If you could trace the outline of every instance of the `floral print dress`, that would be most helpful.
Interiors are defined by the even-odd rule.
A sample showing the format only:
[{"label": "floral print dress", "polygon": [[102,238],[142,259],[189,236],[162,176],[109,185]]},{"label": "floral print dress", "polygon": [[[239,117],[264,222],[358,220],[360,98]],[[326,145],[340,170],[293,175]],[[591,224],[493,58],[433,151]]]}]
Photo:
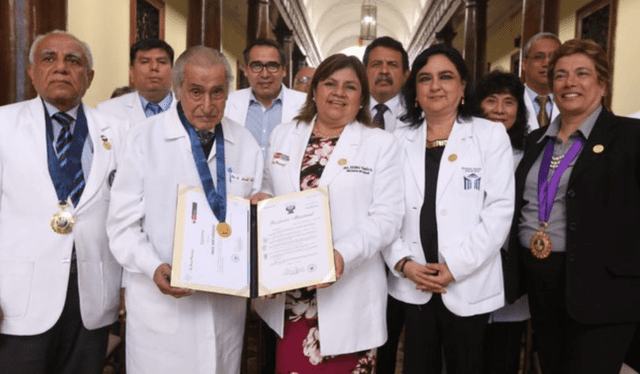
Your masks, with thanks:
[{"label": "floral print dress", "polygon": [[[284,338],[278,339],[277,347],[276,374],[370,374],[374,373],[376,350],[355,353],[336,356],[321,356],[318,323],[316,290],[297,289],[286,293]],[[312,134],[303,157],[300,176],[301,190],[311,189],[317,187],[322,173],[337,142],[339,137],[323,138]]]}]

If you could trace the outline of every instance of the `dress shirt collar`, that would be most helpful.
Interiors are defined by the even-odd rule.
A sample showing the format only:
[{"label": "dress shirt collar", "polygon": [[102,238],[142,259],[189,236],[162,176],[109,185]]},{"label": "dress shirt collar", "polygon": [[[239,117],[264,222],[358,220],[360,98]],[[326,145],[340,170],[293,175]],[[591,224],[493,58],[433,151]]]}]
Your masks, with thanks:
[{"label": "dress shirt collar", "polygon": [[[590,115],[589,115],[582,125],[571,136],[579,132],[587,140],[594,126],[596,121],[602,110],[602,106],[600,106]],[[557,116],[549,125],[543,136],[538,140],[538,144],[548,137],[557,138],[559,133],[560,125],[560,116]]]},{"label": "dress shirt collar", "polygon": [[[282,83],[280,91],[278,95],[271,103],[271,107],[277,102],[283,103],[283,98],[284,86]],[[264,108],[264,106],[255,96],[252,89],[250,89],[249,104],[255,103],[260,105],[261,106],[265,109],[270,109],[268,108]]]},{"label": "dress shirt collar", "polygon": [[[171,90],[166,97],[156,104],[159,105],[163,112],[168,110],[172,104],[173,98],[173,97]],[[149,101],[148,100],[138,93],[138,95],[140,99],[143,110],[145,110]]]},{"label": "dress shirt collar", "polygon": [[[58,108],[44,100],[43,101],[43,102],[45,106],[50,117],[51,117],[56,113],[61,112]],[[74,118],[74,123],[77,118],[78,108],[79,110],[79,105],[77,105],[66,112],[64,112]]]},{"label": "dress shirt collar", "polygon": [[[393,117],[397,117],[401,114],[400,111],[400,94],[398,94],[383,104],[387,106],[389,110],[388,111]],[[377,102],[371,95],[370,100],[370,110],[372,111],[372,115],[376,115],[373,113],[373,109],[376,105],[381,103]]]}]

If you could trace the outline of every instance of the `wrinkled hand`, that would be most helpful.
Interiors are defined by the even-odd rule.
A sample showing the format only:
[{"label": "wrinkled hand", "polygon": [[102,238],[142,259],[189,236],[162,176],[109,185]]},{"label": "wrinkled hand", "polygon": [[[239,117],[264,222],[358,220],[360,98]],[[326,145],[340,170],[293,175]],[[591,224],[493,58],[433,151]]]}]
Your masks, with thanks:
[{"label": "wrinkled hand", "polygon": [[259,202],[266,199],[271,198],[272,196],[266,193],[260,192],[249,197],[251,204],[255,205]]},{"label": "wrinkled hand", "polygon": [[191,295],[196,291],[188,289],[172,287],[170,284],[171,267],[168,263],[163,263],[155,270],[153,279],[156,284],[158,288],[163,294],[170,295],[176,298]]},{"label": "wrinkled hand", "polygon": [[326,288],[337,282],[341,277],[343,273],[344,269],[344,259],[338,251],[334,249],[334,260],[336,275],[336,281],[334,282],[323,283],[316,285],[307,287],[307,290],[310,290]]}]

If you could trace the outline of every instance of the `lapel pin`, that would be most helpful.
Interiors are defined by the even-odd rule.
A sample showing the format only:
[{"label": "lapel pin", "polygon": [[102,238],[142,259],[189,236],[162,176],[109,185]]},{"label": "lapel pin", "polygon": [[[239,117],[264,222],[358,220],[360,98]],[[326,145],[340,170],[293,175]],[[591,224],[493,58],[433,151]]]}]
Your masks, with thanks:
[{"label": "lapel pin", "polygon": [[108,139],[105,135],[101,135],[101,138],[103,146],[106,150],[110,150],[112,149],[112,145]]},{"label": "lapel pin", "polygon": [[604,150],[604,146],[600,144],[596,145],[592,149],[594,153],[598,154],[603,152]]},{"label": "lapel pin", "polygon": [[347,164],[347,160],[345,158],[341,158],[338,160],[338,164],[341,166],[343,166]]},{"label": "lapel pin", "polygon": [[455,162],[457,159],[457,155],[455,154],[451,154],[448,156],[448,160],[451,162]]}]

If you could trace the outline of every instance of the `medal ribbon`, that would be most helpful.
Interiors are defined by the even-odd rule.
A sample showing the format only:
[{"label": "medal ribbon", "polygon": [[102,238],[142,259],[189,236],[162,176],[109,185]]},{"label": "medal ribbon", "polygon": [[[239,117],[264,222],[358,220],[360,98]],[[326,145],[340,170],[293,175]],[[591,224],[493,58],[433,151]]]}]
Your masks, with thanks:
[{"label": "medal ribbon", "polygon": [[549,181],[547,181],[554,147],[553,140],[549,140],[545,148],[544,155],[541,164],[538,177],[538,190],[539,218],[540,222],[548,222],[553,205],[554,200],[558,190],[561,177],[568,167],[571,162],[576,158],[583,145],[582,141],[579,137],[573,144],[562,160]]},{"label": "medal ribbon", "polygon": [[53,124],[45,105],[46,136],[48,168],[50,175],[56,191],[59,202],[62,205],[66,204],[68,197],[71,192],[75,174],[82,169],[81,161],[84,144],[88,134],[87,120],[83,110],[83,105],[81,104],[78,109],[73,135],[65,167],[60,167],[57,156],[54,149],[53,128]]},{"label": "medal ribbon", "polygon": [[192,152],[198,172],[208,203],[219,222],[225,222],[226,216],[226,192],[225,169],[224,137],[221,124],[216,125],[215,136],[216,154],[217,188],[213,185],[212,176],[200,141],[195,129],[189,122],[184,113],[180,102],[178,102],[177,109],[179,117],[189,136]]}]

